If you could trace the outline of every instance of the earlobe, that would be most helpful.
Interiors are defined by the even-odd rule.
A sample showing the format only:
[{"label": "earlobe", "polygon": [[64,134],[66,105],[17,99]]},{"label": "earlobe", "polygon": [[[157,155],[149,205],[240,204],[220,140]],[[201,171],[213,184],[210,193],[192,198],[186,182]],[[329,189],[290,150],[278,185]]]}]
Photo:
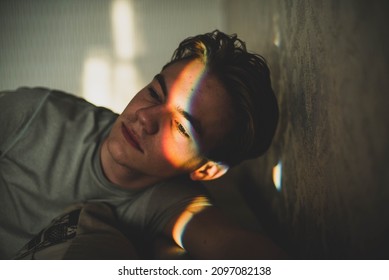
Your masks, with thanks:
[{"label": "earlobe", "polygon": [[221,162],[208,161],[203,165],[194,171],[190,173],[190,178],[193,180],[211,180],[216,179],[222,176],[228,171],[229,167],[228,165]]}]

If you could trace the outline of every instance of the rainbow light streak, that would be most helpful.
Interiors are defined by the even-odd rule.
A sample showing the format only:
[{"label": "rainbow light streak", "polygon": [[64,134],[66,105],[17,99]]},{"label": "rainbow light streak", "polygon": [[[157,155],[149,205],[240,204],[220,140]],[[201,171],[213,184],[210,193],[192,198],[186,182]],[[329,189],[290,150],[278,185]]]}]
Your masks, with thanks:
[{"label": "rainbow light streak", "polygon": [[173,233],[172,231],[173,238],[177,245],[184,249],[184,247],[182,243],[182,238],[185,231],[186,227],[193,217],[207,207],[212,206],[212,205],[209,200],[205,197],[196,197],[187,207],[178,218],[173,228]]},{"label": "rainbow light streak", "polygon": [[[193,85],[193,90],[189,93],[183,93],[184,84],[188,82],[188,76],[187,69],[191,67],[191,62],[180,72],[174,83],[169,90],[169,98],[168,102],[172,103],[172,107],[176,108],[178,107],[182,110],[191,113],[192,109],[193,101],[203,80],[205,76],[206,71],[206,67],[196,75]],[[177,167],[181,167],[182,163],[180,162],[179,157],[186,151],[180,151],[178,147],[172,147],[171,143],[167,140],[162,143],[163,150],[165,157],[173,166]],[[197,143],[196,144],[196,139],[192,139],[195,146],[195,150],[198,151],[199,147]],[[186,127],[184,128],[189,129],[193,130],[189,132],[194,135],[193,127]]]},{"label": "rainbow light streak", "polygon": [[277,165],[273,167],[273,181],[274,185],[278,192],[279,190],[280,192],[282,185],[282,164],[281,159],[277,164]]}]

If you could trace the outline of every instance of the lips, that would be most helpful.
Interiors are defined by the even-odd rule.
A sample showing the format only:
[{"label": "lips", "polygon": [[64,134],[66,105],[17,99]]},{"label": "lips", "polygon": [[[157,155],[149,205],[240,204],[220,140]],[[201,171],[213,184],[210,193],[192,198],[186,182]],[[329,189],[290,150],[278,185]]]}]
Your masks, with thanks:
[{"label": "lips", "polygon": [[140,145],[135,136],[130,129],[126,129],[128,128],[122,122],[122,133],[127,142],[133,147],[139,151],[143,153],[144,152]]}]

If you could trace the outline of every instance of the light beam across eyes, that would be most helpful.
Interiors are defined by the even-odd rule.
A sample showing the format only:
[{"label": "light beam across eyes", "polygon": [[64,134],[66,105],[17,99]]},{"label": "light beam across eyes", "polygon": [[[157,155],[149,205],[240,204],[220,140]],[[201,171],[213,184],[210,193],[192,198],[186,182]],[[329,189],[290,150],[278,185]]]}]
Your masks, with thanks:
[{"label": "light beam across eyes", "polygon": [[[177,115],[180,122],[187,131],[190,136],[190,139],[185,139],[184,135],[179,135],[177,139],[178,142],[183,143],[186,141],[191,141],[190,145],[176,145],[177,143],[168,138],[162,144],[164,153],[167,160],[175,167],[180,167],[179,156],[183,153],[188,152],[188,150],[181,150],[181,148],[192,149],[197,155],[200,151],[198,143],[198,135],[193,126],[182,116],[187,113],[191,115],[193,108],[193,100],[195,99],[199,89],[205,76],[205,67],[194,76],[191,75],[194,73],[188,74],[188,70],[191,66],[191,62],[185,67],[184,67],[168,90],[167,104],[171,110],[175,112],[173,115]],[[177,124],[174,120],[172,123],[174,130]],[[188,87],[188,82],[192,86]]]}]

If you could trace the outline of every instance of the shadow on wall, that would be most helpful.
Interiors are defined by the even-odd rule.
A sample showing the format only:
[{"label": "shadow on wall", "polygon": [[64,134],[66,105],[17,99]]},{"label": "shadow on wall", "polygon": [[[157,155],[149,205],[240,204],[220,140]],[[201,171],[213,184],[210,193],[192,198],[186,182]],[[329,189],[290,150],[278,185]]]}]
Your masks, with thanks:
[{"label": "shadow on wall", "polygon": [[[217,183],[231,185],[242,193],[264,229],[286,249],[294,259],[367,259],[388,258],[388,244],[389,222],[387,218],[389,211],[389,150],[388,146],[389,126],[386,109],[389,99],[387,92],[389,87],[389,65],[387,20],[388,4],[384,1],[272,1],[231,1],[226,1],[228,32],[238,33],[246,42],[249,49],[264,55],[268,59],[272,72],[273,86],[277,94],[281,111],[281,120],[272,148],[266,156],[243,164]],[[279,192],[275,187],[272,177],[274,167],[282,161],[282,179]]]}]

